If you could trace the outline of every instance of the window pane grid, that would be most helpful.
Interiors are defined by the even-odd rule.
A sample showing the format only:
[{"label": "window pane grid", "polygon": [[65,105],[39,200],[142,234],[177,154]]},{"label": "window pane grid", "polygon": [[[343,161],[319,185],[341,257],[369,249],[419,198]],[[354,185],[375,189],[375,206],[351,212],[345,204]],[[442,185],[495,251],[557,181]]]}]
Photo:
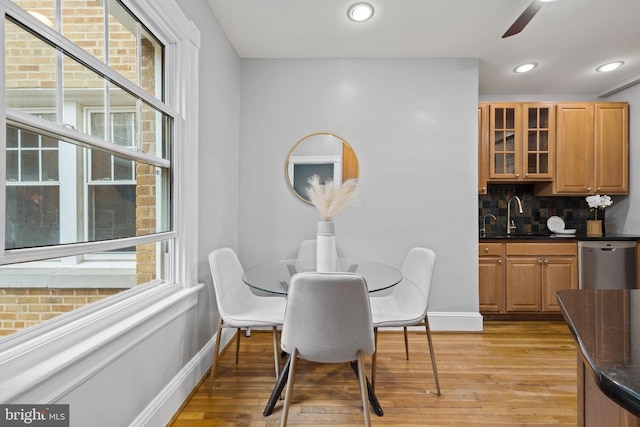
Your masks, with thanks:
[{"label": "window pane grid", "polygon": [[[94,184],[101,181],[116,181],[121,182],[128,181],[132,184],[135,184],[135,177],[134,162],[120,157],[100,152],[91,152],[88,162],[90,166],[90,183]],[[110,117],[111,137],[114,143],[118,145],[133,148],[137,147],[137,124],[134,118],[136,113],[130,112],[111,112]],[[89,112],[90,133],[96,136],[102,136],[104,125],[104,113],[98,112]]]},{"label": "window pane grid", "polygon": [[27,131],[8,126],[7,129],[7,176],[6,174],[7,185],[13,185],[17,182],[37,182],[46,181],[50,182],[58,180],[57,169],[52,163],[57,161],[58,154],[58,150],[57,146],[52,146],[49,138]]}]

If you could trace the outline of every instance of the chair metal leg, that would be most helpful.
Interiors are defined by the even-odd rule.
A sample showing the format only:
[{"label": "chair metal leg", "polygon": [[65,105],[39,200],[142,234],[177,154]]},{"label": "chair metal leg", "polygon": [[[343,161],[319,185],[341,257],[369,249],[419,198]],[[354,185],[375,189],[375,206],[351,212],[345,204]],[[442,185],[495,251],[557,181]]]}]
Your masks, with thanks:
[{"label": "chair metal leg", "polygon": [[293,384],[295,380],[296,367],[297,363],[298,350],[294,349],[293,353],[291,355],[291,359],[288,378],[285,395],[285,399],[283,409],[281,421],[281,427],[285,427],[287,423],[288,414],[291,401],[292,397],[293,388]]},{"label": "chair metal leg", "polygon": [[371,379],[371,387],[374,392],[375,390],[376,371],[377,355],[377,350],[378,328],[374,328],[374,351],[372,355]]},{"label": "chair metal leg", "polygon": [[[210,397],[212,393],[214,377],[219,357],[219,352],[221,340],[221,335],[223,320],[220,319],[217,331],[217,337],[214,350],[213,361],[211,369],[211,374],[208,393]],[[276,379],[278,379],[280,374],[280,368],[278,356],[279,355],[278,344],[278,333],[277,326],[273,326],[273,337],[275,373]],[[237,328],[236,335],[236,364],[239,364],[239,350],[240,344],[241,328]]]},{"label": "chair metal leg", "polygon": [[221,333],[223,321],[220,319],[217,331],[216,342],[214,347],[212,367],[211,366],[210,381],[209,386],[208,395],[211,396],[213,388],[214,377],[217,364],[219,356],[218,357],[221,339]]},{"label": "chair metal leg", "polygon": [[280,369],[278,354],[279,356],[278,345],[278,331],[277,326],[273,326],[272,330],[273,332],[273,349],[274,353],[275,371],[276,381],[279,377],[279,373]]},{"label": "chair metal leg", "polygon": [[236,346],[235,363],[238,364],[239,360],[240,341],[241,337],[241,328],[237,328],[236,335]]},{"label": "chair metal leg", "polygon": [[371,425],[370,417],[370,413],[367,390],[364,357],[362,351],[358,351],[358,357],[357,361],[358,367],[358,376],[364,416],[365,426],[370,427]]},{"label": "chair metal leg", "polygon": [[406,360],[409,360],[409,344],[408,339],[407,326],[403,327],[404,335],[405,350],[406,356]]},{"label": "chair metal leg", "polygon": [[425,324],[430,354],[431,361],[437,390],[437,395],[440,396],[441,394],[438,375],[436,364],[435,356],[433,348],[431,333],[429,325],[428,316],[425,316]]}]

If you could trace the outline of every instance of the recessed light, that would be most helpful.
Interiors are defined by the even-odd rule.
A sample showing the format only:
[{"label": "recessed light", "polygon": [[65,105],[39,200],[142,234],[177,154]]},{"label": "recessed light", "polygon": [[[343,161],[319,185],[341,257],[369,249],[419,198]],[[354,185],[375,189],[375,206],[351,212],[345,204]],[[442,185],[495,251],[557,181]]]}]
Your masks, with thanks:
[{"label": "recessed light", "polygon": [[625,63],[622,61],[616,61],[614,62],[608,63],[600,66],[596,68],[596,71],[601,72],[607,72],[612,71],[622,66]]},{"label": "recessed light", "polygon": [[534,62],[530,62],[532,63],[527,63],[517,66],[513,71],[517,73],[525,73],[532,70],[537,67],[538,64]]},{"label": "recessed light", "polygon": [[350,6],[347,12],[347,16],[353,21],[358,22],[363,22],[368,20],[372,17],[374,13],[374,9],[372,5],[368,3],[364,2],[360,2],[354,4]]}]

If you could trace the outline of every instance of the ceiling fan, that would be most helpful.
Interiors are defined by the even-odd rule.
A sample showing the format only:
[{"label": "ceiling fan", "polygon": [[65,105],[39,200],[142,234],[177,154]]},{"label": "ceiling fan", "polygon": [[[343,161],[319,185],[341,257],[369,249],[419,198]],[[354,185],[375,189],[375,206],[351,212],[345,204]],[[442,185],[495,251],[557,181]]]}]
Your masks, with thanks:
[{"label": "ceiling fan", "polygon": [[549,2],[555,0],[533,0],[529,5],[522,13],[514,22],[504,34],[502,38],[510,37],[521,32],[536,14],[542,7],[544,3]]}]

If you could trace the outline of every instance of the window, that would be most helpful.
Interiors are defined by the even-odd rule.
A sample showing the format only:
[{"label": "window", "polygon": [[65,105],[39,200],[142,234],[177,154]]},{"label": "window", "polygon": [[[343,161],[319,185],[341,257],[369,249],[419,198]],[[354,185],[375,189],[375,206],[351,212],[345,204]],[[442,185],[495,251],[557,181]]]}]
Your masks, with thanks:
[{"label": "window", "polygon": [[[87,183],[87,209],[89,213],[88,229],[90,239],[99,240],[132,236],[136,236],[136,179],[135,162],[124,158],[101,152],[94,152],[87,161],[89,167]],[[116,112],[111,111],[108,125],[111,130],[113,143],[133,149],[137,148],[137,123],[135,117],[135,112],[127,111]],[[95,136],[104,137],[103,132],[105,125],[104,112],[88,111],[89,133]],[[135,248],[125,248],[124,251],[130,251]]]},{"label": "window", "polygon": [[[6,168],[6,208],[5,249],[11,249],[27,247],[39,244],[52,244],[59,241],[58,224],[59,224],[58,205],[53,203],[59,199],[58,158],[58,140],[26,130],[7,125],[6,157],[7,155]],[[38,114],[39,118],[51,115]]]},{"label": "window", "polygon": [[6,165],[6,174],[0,181],[5,208],[1,214],[3,235],[0,259],[0,293],[4,298],[3,312],[13,314],[0,322],[0,337],[112,294],[155,279],[171,280],[172,243],[176,236],[172,223],[172,152],[175,113],[164,103],[164,45],[118,0],[75,2],[68,0],[0,0],[4,14],[2,55],[5,83],[1,94],[6,103],[3,134],[0,138],[1,161]]}]

